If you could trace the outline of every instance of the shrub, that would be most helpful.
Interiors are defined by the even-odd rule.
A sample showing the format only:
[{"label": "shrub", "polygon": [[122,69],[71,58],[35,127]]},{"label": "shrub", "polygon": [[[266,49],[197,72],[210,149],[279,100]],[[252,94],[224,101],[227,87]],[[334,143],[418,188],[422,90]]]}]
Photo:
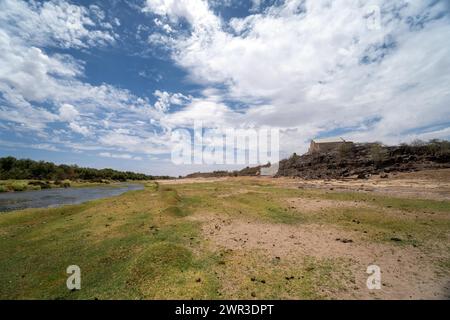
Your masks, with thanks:
[{"label": "shrub", "polygon": [[27,184],[31,186],[32,186],[36,189],[47,189],[51,188],[51,183],[48,181],[31,181]]},{"label": "shrub", "polygon": [[370,151],[370,153],[371,157],[375,164],[377,164],[377,165],[381,163],[387,159],[387,152],[385,148],[383,147],[381,143],[375,143],[371,146]]},{"label": "shrub", "polygon": [[10,186],[13,191],[25,191],[27,188],[27,183],[21,182],[13,182]]},{"label": "shrub", "polygon": [[450,151],[450,142],[448,141],[443,141],[436,139],[434,139],[429,141],[426,145],[428,153],[435,155],[448,154]]},{"label": "shrub", "polygon": [[59,185],[64,188],[67,188],[71,187],[71,183],[68,181],[64,181]]}]

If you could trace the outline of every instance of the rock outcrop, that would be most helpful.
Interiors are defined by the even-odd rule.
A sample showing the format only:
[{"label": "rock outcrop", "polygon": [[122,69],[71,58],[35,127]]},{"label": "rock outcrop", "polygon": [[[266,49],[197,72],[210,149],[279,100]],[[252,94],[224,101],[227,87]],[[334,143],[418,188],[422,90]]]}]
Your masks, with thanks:
[{"label": "rock outcrop", "polygon": [[431,143],[415,146],[411,145],[389,146],[383,146],[376,143],[356,144],[338,149],[325,153],[311,154],[307,154],[299,156],[295,154],[288,159],[280,161],[279,170],[277,176],[289,176],[310,179],[344,178],[348,177],[357,178],[367,178],[373,175],[379,175],[386,178],[390,172],[403,172],[414,171],[437,168],[450,168],[450,157],[449,142],[445,141],[443,142]]}]

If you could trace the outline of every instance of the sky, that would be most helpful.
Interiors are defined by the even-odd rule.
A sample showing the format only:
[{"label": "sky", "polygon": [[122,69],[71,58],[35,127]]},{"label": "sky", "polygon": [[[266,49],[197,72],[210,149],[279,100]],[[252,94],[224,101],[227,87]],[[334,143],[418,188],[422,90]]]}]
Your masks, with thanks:
[{"label": "sky", "polygon": [[171,160],[171,133],[178,128],[192,128],[196,119],[209,128],[276,128],[280,130],[280,157],[306,152],[310,139],[338,136],[357,142],[379,141],[389,144],[450,137],[450,5],[448,0],[334,0],[223,0],[115,0],[111,1],[59,0],[44,1],[0,0],[0,155],[101,168],[108,167],[151,174],[175,176],[192,172],[235,168],[222,165],[176,165]]}]

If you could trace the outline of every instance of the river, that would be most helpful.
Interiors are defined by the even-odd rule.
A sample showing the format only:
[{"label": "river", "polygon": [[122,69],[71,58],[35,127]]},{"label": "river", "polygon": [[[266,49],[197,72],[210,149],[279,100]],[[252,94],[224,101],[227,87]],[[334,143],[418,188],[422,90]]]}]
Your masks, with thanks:
[{"label": "river", "polygon": [[140,190],[144,188],[143,185],[137,184],[118,184],[120,185],[95,187],[75,188],[58,188],[32,191],[28,191],[8,193],[0,193],[0,213],[4,212],[29,208],[41,208],[56,207],[71,204],[77,204],[96,199],[106,198],[119,195],[132,190]]}]

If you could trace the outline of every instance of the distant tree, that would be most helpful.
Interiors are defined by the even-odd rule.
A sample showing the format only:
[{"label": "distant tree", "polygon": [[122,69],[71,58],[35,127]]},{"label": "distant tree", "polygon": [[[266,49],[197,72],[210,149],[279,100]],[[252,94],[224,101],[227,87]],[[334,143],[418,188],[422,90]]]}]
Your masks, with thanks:
[{"label": "distant tree", "polygon": [[425,143],[424,141],[419,139],[417,139],[413,140],[410,144],[411,146],[416,147],[421,147],[426,145],[426,141]]},{"label": "distant tree", "polygon": [[28,159],[21,159],[19,160],[13,157],[5,157],[0,159],[0,179],[26,179],[47,180],[62,181],[67,179],[74,180],[78,179],[82,180],[101,181],[102,179],[107,180],[115,180],[119,181],[132,180],[152,180],[156,178],[163,179],[170,178],[166,176],[156,177],[139,173],[129,172],[131,171],[124,172],[111,169],[105,169],[81,168],[75,165],[55,165],[54,163],[41,161],[35,161]]}]

